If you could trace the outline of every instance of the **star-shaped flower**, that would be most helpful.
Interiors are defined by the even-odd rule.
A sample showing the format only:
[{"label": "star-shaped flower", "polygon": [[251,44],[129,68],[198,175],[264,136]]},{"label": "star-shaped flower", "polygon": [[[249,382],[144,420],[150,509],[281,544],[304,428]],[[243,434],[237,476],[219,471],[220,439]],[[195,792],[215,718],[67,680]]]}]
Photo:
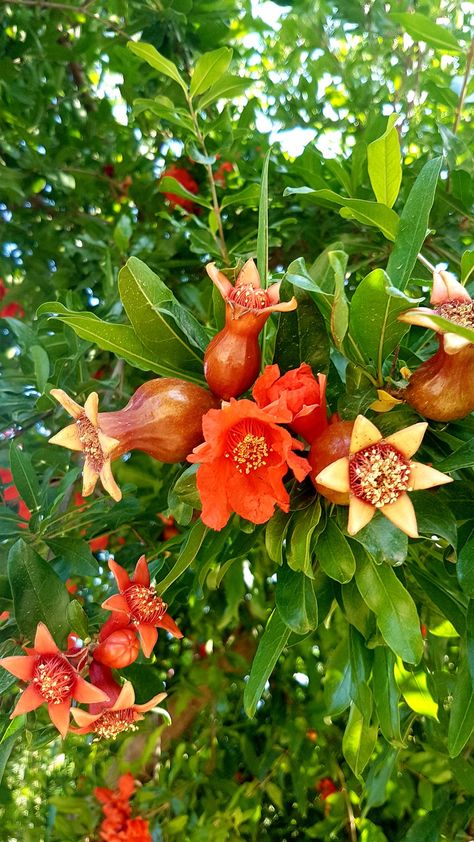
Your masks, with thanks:
[{"label": "star-shaped flower", "polygon": [[464,286],[457,281],[450,273],[443,271],[433,273],[433,285],[430,299],[431,304],[435,305],[433,309],[425,307],[414,308],[403,313],[398,317],[400,321],[429,328],[441,335],[445,352],[450,355],[456,354],[464,348],[472,343],[470,339],[451,332],[444,327],[440,326],[433,320],[433,316],[440,317],[454,325],[474,330],[474,302]]},{"label": "star-shaped flower", "polygon": [[30,683],[21,695],[12,713],[10,718],[29,712],[46,703],[51,720],[64,739],[69,728],[69,716],[72,699],[84,703],[97,703],[108,701],[108,695],[101,690],[85,681],[72,666],[64,654],[60,651],[44,623],[38,623],[33,649],[27,649],[27,656],[12,656],[0,659],[0,666],[22,680]]},{"label": "star-shaped flower", "polygon": [[[76,722],[80,727],[76,729],[70,729],[75,733],[83,734],[93,733],[100,737],[114,740],[120,732],[137,730],[136,722],[143,719],[143,714],[156,707],[166,697],[167,693],[160,693],[144,704],[135,704],[135,693],[131,682],[127,681],[124,684],[118,697],[113,705],[97,713],[90,713],[78,708],[72,708],[72,714]],[[158,712],[168,717],[167,711],[158,707]]]},{"label": "star-shaped flower", "polygon": [[418,537],[418,532],[415,512],[407,492],[428,488],[451,482],[451,478],[427,465],[411,461],[411,457],[419,448],[428,424],[424,421],[403,429],[384,439],[376,426],[360,414],[355,420],[350,443],[349,454],[328,465],[316,477],[317,482],[335,491],[349,494],[349,509],[348,534],[354,535],[371,521],[377,508],[399,528],[412,538]]},{"label": "star-shaped flower", "polygon": [[182,633],[167,612],[167,605],[150,584],[150,576],[146,559],[143,554],[138,560],[132,579],[125,569],[111,559],[108,564],[117,582],[119,593],[108,598],[101,606],[106,609],[123,616],[126,621],[135,627],[139,634],[143,651],[146,657],[150,657],[158,637],[157,628],[164,628],[177,638],[183,638]]},{"label": "star-shaped flower", "polygon": [[234,286],[213,262],[206,265],[206,271],[223,298],[234,319],[239,319],[248,314],[252,314],[256,321],[263,325],[271,312],[286,312],[296,309],[298,303],[294,297],[290,301],[280,302],[279,297],[280,282],[274,283],[266,289],[261,288],[261,282],[258,270],[253,259],[248,259],[240,271]]},{"label": "star-shaped flower", "polygon": [[95,391],[91,393],[82,408],[61,389],[52,389],[50,393],[74,419],[74,423],[67,426],[49,440],[50,444],[60,445],[69,449],[83,452],[85,457],[83,472],[83,484],[82,495],[86,497],[92,493],[99,479],[107,492],[111,495],[114,500],[119,501],[122,496],[121,492],[113,477],[111,467],[111,458],[121,442],[105,434],[100,428],[98,410],[98,395]]}]

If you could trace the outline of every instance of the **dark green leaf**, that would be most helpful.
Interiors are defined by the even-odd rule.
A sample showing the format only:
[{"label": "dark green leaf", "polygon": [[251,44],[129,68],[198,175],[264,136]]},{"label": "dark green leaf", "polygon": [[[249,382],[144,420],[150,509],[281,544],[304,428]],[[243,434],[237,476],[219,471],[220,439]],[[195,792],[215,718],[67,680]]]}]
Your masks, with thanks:
[{"label": "dark green leaf", "polygon": [[[327,372],[329,365],[329,342],[323,318],[309,295],[298,288],[294,288],[294,293],[298,303],[297,310],[280,314],[275,345],[274,362],[278,364],[282,374],[291,369],[298,368],[301,363],[305,362],[310,365],[314,373]],[[286,300],[285,288],[291,286],[284,281],[281,290],[281,300]]]},{"label": "dark green leaf", "polygon": [[67,568],[68,576],[97,576],[98,570],[98,563],[91,551],[88,543],[84,539],[66,537],[56,538],[50,538],[45,535],[45,541],[53,552],[55,556],[63,560]]},{"label": "dark green leaf", "polygon": [[400,712],[399,708],[400,692],[396,683],[394,673],[395,658],[391,650],[383,646],[377,646],[374,651],[373,674],[373,687],[374,699],[381,732],[387,741],[394,742],[399,746],[402,742],[400,727]]},{"label": "dark green leaf", "polygon": [[9,724],[0,740],[0,783],[1,783],[5,770],[6,765],[11,754],[14,744],[26,726],[26,715],[22,714],[14,718],[12,722]]},{"label": "dark green leaf", "polygon": [[249,678],[244,691],[244,708],[247,716],[253,717],[266,682],[272,672],[275,665],[289,638],[290,630],[280,616],[279,612],[275,609],[270,616],[267,623],[263,634],[259,642],[258,648],[252,664]]},{"label": "dark green leaf", "polygon": [[326,528],[318,537],[315,551],[315,555],[317,560],[326,574],[331,578],[343,583],[348,582],[352,579],[356,568],[356,564],[352,550],[347,540],[333,520],[329,518],[326,524]]},{"label": "dark green leaf", "polygon": [[474,729],[474,685],[467,664],[463,664],[460,668],[457,678],[456,686],[453,695],[453,699],[450,716],[448,732],[448,748],[450,756],[457,757],[469,739]]},{"label": "dark green leaf", "polygon": [[208,528],[199,519],[190,530],[174,566],[161,582],[157,586],[158,593],[162,594],[185,572],[195,559],[200,549],[208,530]]},{"label": "dark green leaf", "polygon": [[313,577],[311,547],[311,540],[314,532],[319,523],[321,516],[321,505],[317,498],[312,504],[304,509],[295,512],[291,519],[291,525],[287,540],[287,561],[290,568],[295,571],[301,571],[311,578]]},{"label": "dark green leaf", "polygon": [[294,571],[284,564],[279,570],[277,576],[277,584],[275,593],[276,605],[281,618],[291,630],[297,634],[302,635],[318,626],[318,608],[312,580],[303,573]]},{"label": "dark green leaf", "polygon": [[30,510],[33,512],[37,511],[41,506],[40,495],[40,488],[38,479],[32,465],[30,456],[13,442],[10,447],[10,464],[14,482],[18,490],[20,495]]},{"label": "dark green leaf", "polygon": [[69,604],[67,608],[67,617],[71,630],[79,636],[84,641],[88,636],[88,619],[84,610],[78,600],[74,599]]}]

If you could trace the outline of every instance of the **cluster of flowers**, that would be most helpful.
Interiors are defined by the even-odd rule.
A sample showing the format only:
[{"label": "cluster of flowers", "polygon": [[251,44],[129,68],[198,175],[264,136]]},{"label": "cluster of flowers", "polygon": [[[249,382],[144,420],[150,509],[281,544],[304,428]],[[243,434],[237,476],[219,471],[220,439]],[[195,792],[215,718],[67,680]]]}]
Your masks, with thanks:
[{"label": "cluster of flowers", "polygon": [[[119,593],[107,599],[102,606],[113,612],[99,633],[98,642],[85,644],[73,634],[69,635],[67,651],[61,651],[44,623],[38,624],[33,648],[26,648],[26,655],[12,656],[0,659],[0,666],[28,684],[19,699],[10,718],[26,713],[46,704],[50,718],[64,739],[69,730],[79,734],[93,733],[99,737],[114,738],[124,730],[135,730],[137,721],[143,718],[143,714],[155,707],[166,697],[166,693],[159,694],[144,704],[136,704],[133,686],[128,680],[121,686],[115,679],[111,669],[127,667],[137,658],[140,648],[138,634],[145,657],[150,657],[158,635],[157,628],[163,628],[179,639],[182,633],[167,612],[167,606],[151,585],[148,566],[143,555],[137,563],[133,577],[111,559],[109,565],[117,581]],[[89,712],[71,704],[72,700],[89,705]],[[79,727],[70,729],[70,713]],[[82,675],[88,671],[89,682]]]},{"label": "cluster of flowers", "polygon": [[120,776],[116,790],[100,787],[94,788],[94,795],[101,804],[104,816],[99,829],[100,838],[106,842],[152,842],[152,837],[149,831],[149,823],[140,816],[132,818],[132,809],[129,801],[135,791],[135,783],[132,774],[128,772]]}]

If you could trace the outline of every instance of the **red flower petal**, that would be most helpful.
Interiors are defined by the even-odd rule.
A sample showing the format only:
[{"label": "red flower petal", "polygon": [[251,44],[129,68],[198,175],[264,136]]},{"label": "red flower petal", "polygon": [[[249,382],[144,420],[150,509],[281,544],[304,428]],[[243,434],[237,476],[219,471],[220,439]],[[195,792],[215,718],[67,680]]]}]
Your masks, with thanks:
[{"label": "red flower petal", "polygon": [[59,704],[48,704],[48,712],[51,720],[60,733],[62,738],[65,739],[69,728],[70,714],[70,708],[71,704],[69,699]]},{"label": "red flower petal", "polygon": [[112,559],[110,559],[108,563],[109,568],[112,572],[116,580],[119,590],[121,593],[127,589],[131,584],[131,580],[126,570]]},{"label": "red flower petal", "polygon": [[38,692],[33,684],[31,684],[23,691],[10,717],[12,718],[21,714],[29,712],[41,706],[44,702],[42,695]]},{"label": "red flower petal", "polygon": [[143,652],[146,658],[150,657],[158,638],[158,633],[156,627],[148,624],[139,624],[138,629]]}]

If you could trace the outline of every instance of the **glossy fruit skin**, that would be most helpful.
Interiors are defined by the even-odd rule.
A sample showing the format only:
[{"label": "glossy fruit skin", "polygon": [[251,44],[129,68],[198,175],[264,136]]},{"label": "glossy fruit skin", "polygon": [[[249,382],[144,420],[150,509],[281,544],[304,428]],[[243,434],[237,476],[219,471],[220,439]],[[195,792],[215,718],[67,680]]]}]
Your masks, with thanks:
[{"label": "glossy fruit skin", "polygon": [[432,420],[443,422],[461,419],[474,410],[474,345],[469,345],[452,355],[445,353],[440,337],[438,351],[418,368],[411,376],[407,387],[400,396],[423,416]]},{"label": "glossy fruit skin", "polygon": [[111,668],[125,668],[134,662],[139,655],[140,646],[135,630],[128,628],[123,628],[112,632],[103,642],[98,645],[94,652],[94,656],[95,660]]},{"label": "glossy fruit skin", "polygon": [[203,439],[202,428],[202,417],[210,409],[220,407],[220,401],[207,390],[197,385],[176,378],[162,378],[148,381],[138,388],[126,406],[117,412],[99,413],[99,425],[102,432],[120,441],[110,456],[114,459],[131,450],[141,450],[161,462],[172,463],[183,461]]},{"label": "glossy fruit skin", "polygon": [[308,459],[312,469],[310,477],[317,491],[328,500],[339,505],[349,505],[349,494],[335,491],[316,482],[316,476],[326,467],[340,458],[349,455],[351,437],[354,424],[350,421],[339,421],[329,426],[321,435],[316,438],[311,447]]},{"label": "glossy fruit skin", "polygon": [[259,334],[270,313],[261,313],[247,312],[235,319],[232,308],[227,304],[226,309],[226,325],[211,341],[206,350],[204,358],[204,372],[206,380],[212,392],[224,400],[238,397],[250,388],[258,377],[261,361],[261,352],[258,338]]}]

